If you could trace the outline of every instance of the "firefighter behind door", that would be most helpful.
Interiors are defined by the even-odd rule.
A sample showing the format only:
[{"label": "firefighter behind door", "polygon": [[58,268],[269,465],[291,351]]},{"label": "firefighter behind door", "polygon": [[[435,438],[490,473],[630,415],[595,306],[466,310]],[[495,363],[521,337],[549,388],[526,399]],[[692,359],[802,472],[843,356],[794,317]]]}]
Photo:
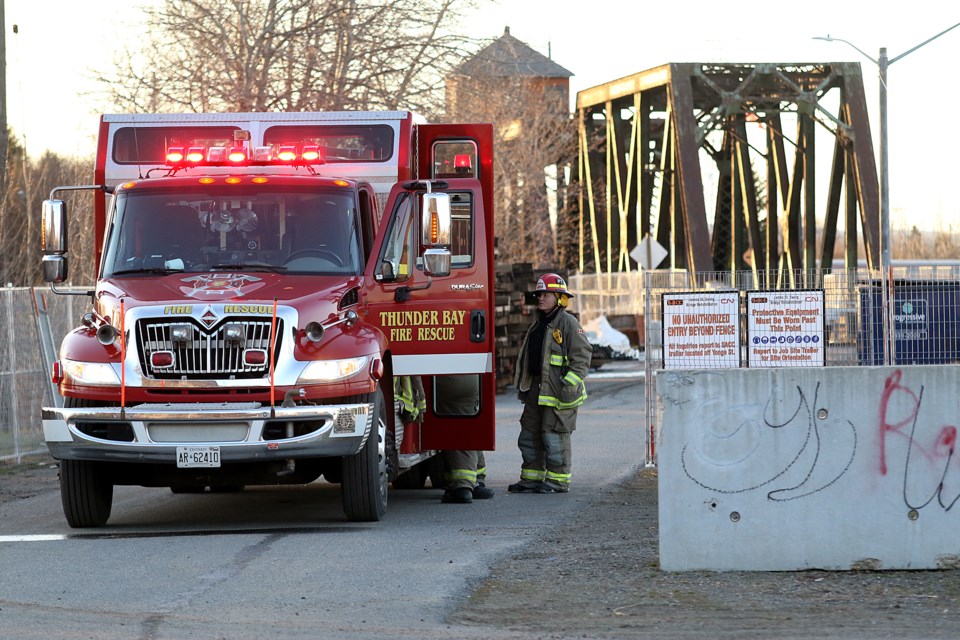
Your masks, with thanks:
[{"label": "firefighter behind door", "polygon": [[524,403],[518,445],[523,459],[520,481],[508,487],[508,491],[516,493],[564,493],[569,491],[571,480],[571,435],[575,428],[578,408],[587,398],[584,382],[592,356],[592,348],[576,318],[566,310],[571,295],[563,278],[550,272],[538,279],[535,292],[538,298],[535,322],[527,333],[518,357],[515,379],[519,399]]},{"label": "firefighter behind door", "polygon": [[[486,468],[483,451],[459,451],[449,450],[443,452],[445,471],[445,491],[441,499],[443,503],[455,503],[465,504],[472,503],[474,499],[489,499],[494,497],[494,491],[485,485]],[[479,412],[480,392],[480,377],[475,375],[436,376],[434,383],[435,412],[446,417],[466,416],[475,416]]]}]

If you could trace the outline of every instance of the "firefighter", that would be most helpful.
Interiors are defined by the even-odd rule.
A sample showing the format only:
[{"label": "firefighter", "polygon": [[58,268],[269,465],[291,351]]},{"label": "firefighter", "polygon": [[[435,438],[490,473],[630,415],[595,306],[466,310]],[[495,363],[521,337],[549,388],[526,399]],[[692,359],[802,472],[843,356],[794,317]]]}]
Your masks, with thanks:
[{"label": "firefighter", "polygon": [[485,465],[483,452],[472,450],[449,450],[443,452],[446,471],[445,478],[445,490],[441,499],[442,503],[454,503],[467,504],[472,503],[474,499],[489,499],[494,497],[494,491],[485,485]]},{"label": "firefighter", "polygon": [[[483,452],[474,450],[448,450],[443,452],[445,471],[445,490],[441,499],[442,503],[454,503],[465,504],[472,503],[474,499],[491,499],[494,495],[493,490],[485,486],[486,467]],[[450,375],[435,377],[434,384],[435,397],[434,401],[436,414],[444,417],[475,416],[479,412],[480,392],[480,378],[475,375]]]},{"label": "firefighter", "polygon": [[[421,378],[417,376],[396,376],[394,388],[395,397],[399,404],[398,408],[401,420],[406,424],[417,422],[422,422],[426,407],[425,394]],[[400,443],[397,443],[398,448]]]},{"label": "firefighter", "polygon": [[592,356],[592,348],[576,318],[566,310],[571,295],[563,278],[551,272],[537,279],[535,293],[538,299],[535,321],[526,334],[518,357],[514,382],[524,406],[520,420],[521,428],[518,443],[522,458],[520,482],[509,485],[508,491],[516,493],[564,493],[569,491],[571,480],[571,435],[575,428],[578,407],[588,398],[584,382]]}]

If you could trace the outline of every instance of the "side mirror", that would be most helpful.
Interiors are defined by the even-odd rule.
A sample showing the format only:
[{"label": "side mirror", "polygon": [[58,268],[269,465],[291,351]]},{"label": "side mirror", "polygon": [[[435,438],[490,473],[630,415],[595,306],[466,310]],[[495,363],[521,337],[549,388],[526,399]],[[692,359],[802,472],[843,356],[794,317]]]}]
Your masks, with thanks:
[{"label": "side mirror", "polygon": [[42,273],[44,281],[50,283],[61,283],[66,281],[68,273],[68,266],[67,257],[60,255],[44,255],[42,258]]},{"label": "side mirror", "polygon": [[430,248],[424,251],[423,257],[424,273],[429,276],[444,277],[449,275],[451,270],[452,255],[449,249],[445,248]]},{"label": "side mirror", "polygon": [[426,193],[422,195],[421,208],[421,225],[422,233],[421,244],[426,248],[441,247],[448,247],[451,243],[451,217],[450,196],[445,193]]},{"label": "side mirror", "polygon": [[[41,238],[41,246],[44,256],[58,256],[67,252],[68,246],[67,223],[67,210],[66,203],[61,200],[50,199],[43,202],[42,211]],[[59,280],[46,280],[50,281],[59,282]],[[46,262],[43,269],[47,268]]]}]

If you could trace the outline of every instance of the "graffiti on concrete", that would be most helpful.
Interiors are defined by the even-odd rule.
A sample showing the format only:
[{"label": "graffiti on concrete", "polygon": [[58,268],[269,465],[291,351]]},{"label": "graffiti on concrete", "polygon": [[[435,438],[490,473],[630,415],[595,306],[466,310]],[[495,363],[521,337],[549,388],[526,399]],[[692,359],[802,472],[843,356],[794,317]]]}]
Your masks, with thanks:
[{"label": "graffiti on concrete", "polygon": [[[817,381],[811,392],[800,387],[780,393],[775,384],[764,402],[731,405],[722,397],[704,400],[694,409],[687,407],[684,411],[693,411],[699,428],[690,432],[681,450],[681,461],[685,475],[701,487],[722,494],[736,494],[764,490],[769,501],[786,501],[799,499],[821,492],[836,483],[851,468],[857,452],[857,429],[851,420],[833,414],[819,399],[820,385]],[[698,373],[676,373],[664,386],[663,401],[677,405],[688,404],[695,395],[686,390],[696,384]],[[743,483],[742,478],[750,478],[751,482]]]},{"label": "graffiti on concrete", "polygon": [[945,511],[949,511],[960,498],[960,461],[956,460],[957,426],[950,424],[938,424],[936,418],[925,418],[923,414],[923,384],[915,390],[904,383],[902,370],[895,370],[885,381],[879,408],[879,472],[884,477],[891,471],[888,459],[893,457],[892,449],[903,451],[903,501],[909,509],[919,510],[935,502]]}]

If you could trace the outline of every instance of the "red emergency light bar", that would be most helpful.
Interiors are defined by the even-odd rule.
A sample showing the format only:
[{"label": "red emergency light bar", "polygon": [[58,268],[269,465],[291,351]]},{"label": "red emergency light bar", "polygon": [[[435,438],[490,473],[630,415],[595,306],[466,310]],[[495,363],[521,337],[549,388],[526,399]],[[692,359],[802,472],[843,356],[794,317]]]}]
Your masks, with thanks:
[{"label": "red emergency light bar", "polygon": [[252,155],[246,146],[222,147],[168,147],[166,155],[166,164],[173,168],[180,168],[198,166],[249,166],[282,165],[297,166],[322,164],[323,160],[317,145],[283,145],[278,147],[266,146],[254,148]]},{"label": "red emergency light bar", "polygon": [[464,168],[469,169],[472,165],[471,156],[468,154],[456,154],[455,157],[454,164],[455,168],[460,169]]}]

